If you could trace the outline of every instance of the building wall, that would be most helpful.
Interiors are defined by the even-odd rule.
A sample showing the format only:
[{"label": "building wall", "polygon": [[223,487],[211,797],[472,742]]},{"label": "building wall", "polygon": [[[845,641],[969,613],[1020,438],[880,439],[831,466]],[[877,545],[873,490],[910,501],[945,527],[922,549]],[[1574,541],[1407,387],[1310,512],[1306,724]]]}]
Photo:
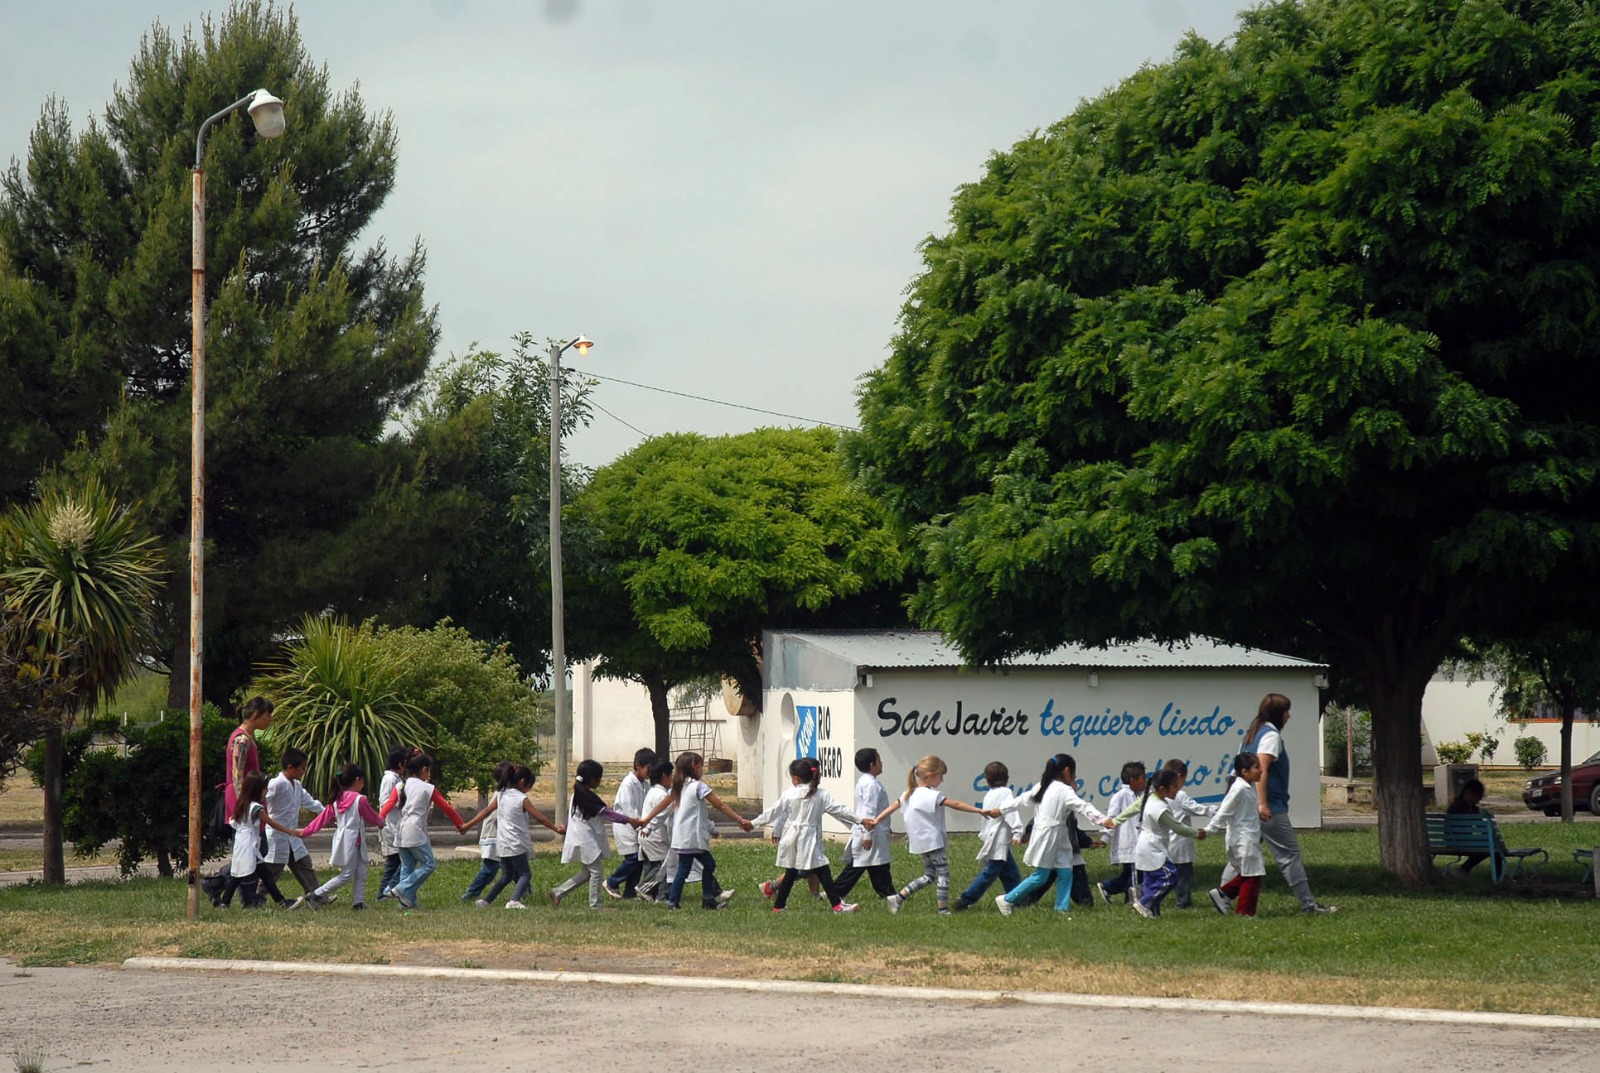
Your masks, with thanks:
[{"label": "building wall", "polygon": [[[1079,793],[1102,808],[1117,787],[1122,763],[1139,759],[1152,771],[1172,756],[1184,759],[1190,768],[1189,792],[1202,801],[1219,801],[1226,788],[1233,757],[1264,693],[1275,691],[1289,695],[1295,713],[1310,717],[1290,720],[1285,734],[1291,762],[1291,818],[1297,827],[1320,826],[1318,695],[1310,675],[1278,670],[1194,669],[1099,670],[1093,687],[1087,671],[1013,668],[1006,674],[949,670],[873,671],[870,682],[849,690],[772,689],[766,695],[759,739],[762,798],[770,804],[788,783],[784,771],[797,752],[812,749],[806,728],[816,726],[814,753],[823,764],[825,788],[847,802],[856,777],[854,751],[869,746],[878,749],[886,765],[883,780],[892,797],[905,790],[907,771],[923,754],[938,754],[951,768],[943,785],[948,795],[975,803],[983,796],[982,768],[994,759],[1010,768],[1010,784],[1019,790],[1036,781],[1049,754],[1067,751],[1078,761]],[[946,825],[952,830],[976,830],[980,818],[949,812]]]},{"label": "building wall", "polygon": [[[1558,767],[1560,754],[1560,720],[1531,720],[1525,723],[1507,725],[1497,712],[1494,685],[1485,681],[1469,681],[1441,675],[1429,683],[1423,698],[1423,748],[1421,763],[1430,766],[1438,762],[1433,744],[1448,741],[1464,741],[1467,732],[1495,731],[1501,742],[1491,763],[1508,766],[1516,763],[1513,741],[1522,736],[1537,736],[1547,747],[1547,768]],[[1581,718],[1574,722],[1572,738],[1573,761],[1577,763],[1600,750],[1600,726]]]}]

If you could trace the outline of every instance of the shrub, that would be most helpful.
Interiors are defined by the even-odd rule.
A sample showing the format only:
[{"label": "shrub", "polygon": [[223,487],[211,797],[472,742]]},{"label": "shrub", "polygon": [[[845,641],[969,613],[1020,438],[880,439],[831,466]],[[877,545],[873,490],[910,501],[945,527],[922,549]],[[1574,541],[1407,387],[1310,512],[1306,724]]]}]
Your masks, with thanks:
[{"label": "shrub", "polygon": [[1469,732],[1465,735],[1468,746],[1479,753],[1484,763],[1491,763],[1499,744],[1499,738],[1494,736],[1490,731],[1486,730],[1482,732]]},{"label": "shrub", "polygon": [[1435,750],[1440,764],[1463,764],[1469,761],[1474,750],[1471,744],[1464,742],[1440,742],[1435,744]]},{"label": "shrub", "polygon": [[1524,736],[1516,739],[1513,743],[1514,750],[1517,761],[1525,770],[1530,770],[1545,763],[1547,755],[1547,748],[1539,738],[1532,736]]}]

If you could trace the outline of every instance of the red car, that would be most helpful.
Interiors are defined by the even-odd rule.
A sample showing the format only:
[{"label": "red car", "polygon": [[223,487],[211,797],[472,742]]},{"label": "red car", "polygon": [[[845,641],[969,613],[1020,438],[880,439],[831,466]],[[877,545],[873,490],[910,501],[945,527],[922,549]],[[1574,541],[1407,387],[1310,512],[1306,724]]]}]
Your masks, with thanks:
[{"label": "red car", "polygon": [[[1600,751],[1571,767],[1574,806],[1578,809],[1586,808],[1592,813],[1600,816]],[[1557,771],[1536,776],[1525,783],[1523,799],[1528,808],[1553,816],[1560,815],[1561,799],[1561,774]]]}]

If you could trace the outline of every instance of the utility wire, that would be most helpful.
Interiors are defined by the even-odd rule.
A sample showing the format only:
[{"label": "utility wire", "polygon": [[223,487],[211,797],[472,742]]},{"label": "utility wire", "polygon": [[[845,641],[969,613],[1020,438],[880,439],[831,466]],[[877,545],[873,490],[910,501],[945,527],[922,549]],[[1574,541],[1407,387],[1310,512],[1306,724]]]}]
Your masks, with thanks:
[{"label": "utility wire", "polygon": [[629,422],[621,418],[604,407],[593,401],[592,397],[586,401],[591,406],[610,417],[621,424],[647,439],[651,438],[650,435]]},{"label": "utility wire", "polygon": [[861,431],[855,426],[800,416],[709,397],[641,383],[617,377],[608,376],[585,370],[580,374],[597,380],[620,383],[639,388],[704,402],[725,406],[806,423],[822,425],[850,431]]}]

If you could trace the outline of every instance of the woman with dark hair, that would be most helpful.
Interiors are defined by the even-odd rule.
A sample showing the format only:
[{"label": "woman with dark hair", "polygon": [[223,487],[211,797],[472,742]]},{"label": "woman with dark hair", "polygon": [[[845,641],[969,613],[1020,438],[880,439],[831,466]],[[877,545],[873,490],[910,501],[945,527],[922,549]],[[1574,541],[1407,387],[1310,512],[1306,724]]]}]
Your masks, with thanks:
[{"label": "woman with dark hair", "polygon": [[[1246,730],[1240,753],[1253,753],[1257,758],[1263,773],[1255,785],[1262,836],[1285,880],[1300,902],[1302,910],[1308,913],[1329,913],[1338,911],[1336,906],[1318,902],[1311,890],[1301,858],[1301,850],[1289,817],[1289,785],[1290,763],[1282,731],[1290,717],[1290,700],[1282,694],[1269,693],[1262,700],[1255,718]],[[1230,880],[1234,871],[1231,863],[1222,876],[1224,883]]]},{"label": "woman with dark hair", "polygon": [[226,813],[232,819],[243,782],[247,775],[261,772],[260,754],[254,737],[256,731],[265,729],[271,724],[275,705],[260,695],[247,700],[240,713],[240,723],[230,735],[225,756],[226,775],[224,788]]}]

